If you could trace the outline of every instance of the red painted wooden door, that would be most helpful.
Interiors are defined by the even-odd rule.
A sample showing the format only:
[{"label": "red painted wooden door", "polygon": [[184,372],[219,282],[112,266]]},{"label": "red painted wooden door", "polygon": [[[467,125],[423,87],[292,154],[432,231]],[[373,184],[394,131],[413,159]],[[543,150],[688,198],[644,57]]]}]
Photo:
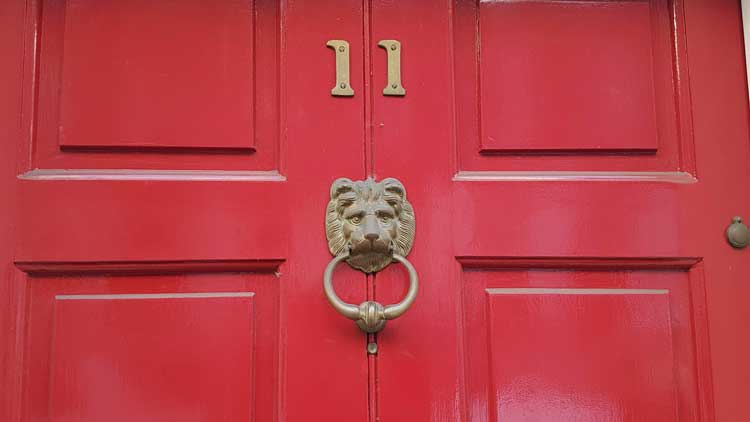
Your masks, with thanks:
[{"label": "red painted wooden door", "polygon": [[[723,232],[735,214],[750,218],[748,112],[739,3],[727,0],[555,1],[197,1],[18,0],[1,3],[0,48],[2,52],[0,117],[3,211],[0,215],[2,274],[0,289],[0,420],[19,421],[288,421],[317,420],[426,421],[743,421],[750,416],[744,396],[750,387],[750,345],[742,331],[748,322],[750,251],[729,247]],[[420,274],[421,289],[415,306],[376,335],[367,337],[326,303],[320,278],[329,259],[323,223],[331,182],[337,178],[400,178],[416,211],[416,241],[409,258]],[[346,267],[336,271],[336,290],[346,301],[398,302],[408,287],[404,270],[394,265],[371,277]],[[404,97],[385,97],[386,53],[376,45],[383,38],[401,41]],[[335,71],[330,38],[350,42],[352,98],[330,96]],[[379,344],[376,356],[365,352],[368,340]]]},{"label": "red painted wooden door", "polygon": [[[420,1],[372,1],[372,39],[395,38],[403,44],[405,98],[372,96],[373,175],[399,177],[406,186],[417,217],[417,239],[410,258],[422,276],[422,291],[413,309],[379,334],[377,413],[382,421],[462,420],[469,421],[738,421],[750,418],[745,396],[750,386],[749,343],[741,328],[748,322],[750,251],[730,248],[723,233],[735,214],[747,218],[750,197],[737,182],[748,180],[750,159],[747,98],[739,1],[703,0],[599,1],[457,1],[429,6]],[[397,267],[376,275],[377,299],[390,303],[403,292],[405,280]],[[374,57],[374,89],[384,86],[383,54]]]},{"label": "red painted wooden door", "polygon": [[[2,2],[3,112],[3,189],[11,200],[3,205],[3,229],[12,232],[3,238],[3,259],[14,264],[2,273],[1,421],[221,421],[364,420],[367,415],[367,365],[362,337],[333,313],[323,298],[320,277],[328,255],[321,226],[329,183],[341,174],[363,177],[363,99],[341,100],[330,96],[334,63],[325,42],[335,34],[362,51],[362,5],[348,1],[306,2],[251,1],[172,1],[24,0]],[[354,284],[340,287],[343,295],[364,296],[365,287]],[[353,65],[362,69],[362,55],[353,57]]]}]

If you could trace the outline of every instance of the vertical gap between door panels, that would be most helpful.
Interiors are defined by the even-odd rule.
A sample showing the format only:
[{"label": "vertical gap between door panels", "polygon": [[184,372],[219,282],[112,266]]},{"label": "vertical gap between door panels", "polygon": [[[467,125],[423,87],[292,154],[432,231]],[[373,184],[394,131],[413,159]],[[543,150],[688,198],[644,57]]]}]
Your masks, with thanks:
[{"label": "vertical gap between door panels", "polygon": [[374,162],[374,133],[373,121],[374,109],[372,88],[373,84],[372,77],[373,73],[372,64],[372,25],[371,9],[372,5],[371,0],[363,0],[362,8],[363,10],[363,66],[364,121],[364,151],[365,169],[366,177],[375,177]]},{"label": "vertical gap between door panels", "polygon": [[[367,349],[366,353],[367,360],[368,386],[368,422],[378,422],[379,418],[377,377],[377,352],[372,355]],[[375,300],[376,294],[375,274],[367,274],[366,278],[367,282],[367,300]],[[377,333],[369,333],[365,335],[366,343],[366,350],[369,343],[378,343]]]},{"label": "vertical gap between door panels", "polygon": [[[371,354],[367,351],[368,371],[368,422],[379,422],[378,394],[379,394],[377,386],[378,385],[377,378],[377,354]],[[377,334],[367,334],[367,341],[377,343]]]},{"label": "vertical gap between door panels", "polygon": [[[372,88],[373,84],[372,77],[373,73],[372,64],[372,0],[363,0],[362,6],[363,28],[363,63],[364,125],[363,129],[364,141],[364,168],[366,176],[375,178],[374,139],[374,128],[373,124],[374,114],[374,108]],[[379,422],[377,378],[377,353],[370,355],[367,345],[371,342],[377,344],[377,333],[368,333],[365,337],[365,354],[367,361],[367,390],[368,422]],[[366,274],[366,297],[368,301],[374,301],[376,296],[374,274]]]}]

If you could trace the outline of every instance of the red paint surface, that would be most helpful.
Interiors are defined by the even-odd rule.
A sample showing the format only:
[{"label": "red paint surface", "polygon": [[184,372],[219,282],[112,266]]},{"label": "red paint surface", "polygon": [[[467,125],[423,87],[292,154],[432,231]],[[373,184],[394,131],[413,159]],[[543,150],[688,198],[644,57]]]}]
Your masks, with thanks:
[{"label": "red paint surface", "polygon": [[[20,191],[13,199],[13,212],[30,217],[26,220],[11,219],[20,234],[3,260],[19,263],[11,278],[3,277],[2,321],[15,328],[2,331],[4,389],[2,410],[10,415],[6,420],[60,420],[61,414],[92,415],[96,400],[111,404],[110,415],[95,414],[97,420],[117,418],[116,407],[133,403],[122,391],[145,390],[144,380],[164,380],[158,369],[174,361],[148,341],[130,341],[122,351],[107,347],[96,352],[104,360],[154,354],[156,363],[116,389],[86,390],[87,381],[80,370],[84,356],[71,344],[66,351],[71,370],[67,384],[59,384],[51,355],[55,341],[54,296],[61,294],[127,294],[225,292],[254,292],[252,330],[224,348],[229,355],[217,367],[254,364],[250,387],[241,370],[228,376],[227,383],[242,382],[244,387],[234,393],[218,388],[207,391],[200,385],[201,374],[173,376],[162,384],[147,415],[131,410],[146,419],[163,420],[159,415],[179,415],[182,420],[215,421],[223,411],[236,421],[249,413],[256,421],[297,420],[310,417],[311,408],[323,420],[365,419],[367,412],[367,370],[363,340],[355,327],[332,312],[323,295],[319,275],[329,256],[319,224],[328,200],[325,195],[311,196],[310,186],[327,186],[340,174],[362,177],[363,144],[349,141],[362,134],[362,100],[341,101],[329,96],[334,63],[325,43],[332,27],[359,52],[352,60],[354,90],[361,92],[361,20],[350,20],[362,10],[344,1],[321,4],[258,2],[253,6],[254,26],[243,27],[247,37],[232,42],[254,41],[255,66],[253,96],[256,123],[252,132],[229,129],[233,138],[255,143],[255,152],[219,149],[208,152],[180,135],[195,119],[181,112],[192,107],[209,108],[211,113],[222,113],[223,104],[178,104],[163,113],[164,148],[61,149],[58,130],[63,113],[77,113],[77,104],[61,102],[60,89],[66,76],[61,70],[66,58],[65,3],[57,1],[19,3],[11,21],[24,28],[25,44],[2,39],[3,52],[15,58],[12,76],[25,95],[3,101],[8,110],[1,118],[23,126],[13,137],[12,163],[3,161],[9,193]],[[193,348],[189,343],[204,341],[207,327],[229,337],[235,329],[250,324],[251,316],[231,316],[235,323],[215,319],[214,311],[196,308],[177,311],[165,305],[144,314],[172,316],[167,327],[176,330],[181,352],[199,372],[220,355],[205,345]],[[53,181],[17,180],[15,175],[34,169],[215,170],[219,180]],[[210,23],[200,16],[182,20],[165,8],[141,4],[166,14],[164,27],[152,28],[164,41],[193,24],[203,28]],[[352,270],[342,272],[336,288],[345,300],[355,301],[366,293],[361,283],[342,283],[345,278],[365,280]],[[260,171],[281,175],[274,181],[221,181],[223,170]],[[185,412],[185,398],[205,398],[206,394],[230,404],[205,404],[207,411]],[[152,84],[161,64],[172,66],[177,63],[160,55],[142,82]],[[181,64],[182,75],[220,65],[214,62]],[[111,117],[106,111],[86,103],[93,124]],[[127,128],[149,127],[155,114],[142,115]],[[315,139],[329,139],[325,146],[350,159],[324,154]],[[338,115],[337,137],[331,137],[332,126],[319,123]],[[248,3],[228,1],[216,6],[244,10]],[[186,97],[203,95],[176,79]],[[220,138],[201,136],[199,141],[211,147]],[[116,143],[123,131],[110,138],[98,138],[94,141]],[[79,7],[116,7],[111,5],[78,2]],[[112,332],[133,331],[124,321]],[[124,95],[120,87],[111,87],[115,96]],[[252,347],[241,345],[252,334]],[[137,40],[127,39],[125,47],[131,48]],[[249,59],[232,54],[232,62]],[[56,399],[74,396],[71,404]],[[107,373],[102,370],[100,383],[107,382]],[[101,59],[111,59],[118,52],[109,52]],[[245,69],[228,70],[245,76]],[[318,168],[311,172],[311,156]],[[102,329],[93,323],[90,333]]]},{"label": "red paint surface", "polygon": [[247,397],[253,397],[253,371],[256,334],[253,325],[255,317],[252,297],[177,297],[173,298],[113,297],[94,295],[94,297],[57,299],[54,306],[54,341],[50,355],[53,362],[50,411],[52,420],[101,421],[164,420],[218,420],[251,421],[252,408],[247,403]]},{"label": "red paint surface", "polygon": [[[595,154],[587,137],[578,139],[550,130],[535,147],[539,150],[569,147],[565,154],[532,154],[533,150],[508,150],[503,154],[481,153],[480,121],[494,117],[483,115],[484,90],[478,91],[477,79],[484,66],[476,50],[481,8],[550,7],[545,14],[563,7],[560,2],[454,2],[451,9],[418,1],[373,2],[373,39],[397,38],[403,43],[404,99],[374,96],[374,175],[400,177],[418,218],[416,243],[409,257],[421,274],[420,296],[413,308],[379,335],[378,378],[378,408],[380,420],[436,420],[495,421],[558,420],[555,415],[572,420],[676,420],[685,421],[740,420],[750,414],[739,392],[748,390],[748,366],[738,354],[750,345],[738,332],[750,316],[741,304],[750,294],[743,282],[750,273],[747,251],[733,251],[722,237],[731,215],[750,207],[750,200],[731,195],[732,177],[745,180],[750,156],[740,17],[736,2],[690,0],[683,2],[649,2],[649,32],[653,53],[653,109],[648,102],[629,116],[640,118],[652,109],[658,135],[656,152]],[[483,293],[485,287],[612,288],[669,289],[669,305],[640,302],[617,314],[622,307],[598,311],[564,302],[548,307],[550,321],[566,322],[579,337],[557,338],[536,314],[510,327],[511,317],[498,304],[496,320],[489,316]],[[687,172],[696,177],[695,183],[645,182],[622,179],[615,181],[454,181],[453,177],[472,171],[542,171]],[[512,97],[525,95],[521,83],[500,94],[505,102],[558,104],[534,129],[541,130],[580,105],[574,98]],[[547,379],[538,379],[535,388],[544,398],[532,414],[518,410],[531,405],[518,380],[529,372],[517,369],[541,354]],[[386,304],[398,300],[405,292],[407,279],[400,268],[389,268],[376,276],[376,298]],[[651,327],[627,358],[619,344],[622,337],[586,335],[586,328],[607,332],[629,322],[633,326],[618,335],[637,338],[639,326]],[[613,134],[608,148],[640,148],[644,139]],[[645,2],[574,2],[580,7],[642,8]],[[588,393],[595,390],[607,398],[610,413],[597,413]],[[384,57],[375,55],[374,87],[385,84]],[[579,348],[583,353],[569,365],[576,373],[553,368]],[[605,382],[598,382],[602,368],[621,366],[625,361],[634,371],[615,370]],[[541,39],[549,28],[542,23],[523,28]],[[580,65],[564,63],[548,69],[554,82],[562,70]],[[722,122],[721,141],[709,130],[711,123]],[[620,97],[610,97],[600,108],[620,107]],[[585,325],[576,325],[577,311],[590,316]],[[594,118],[580,130],[603,129]],[[568,20],[591,18],[591,14],[565,14]],[[583,85],[574,90],[593,96],[592,87]],[[509,372],[487,368],[490,359]],[[597,73],[597,83],[606,83],[608,74]],[[493,40],[495,45],[511,49],[506,40]],[[616,128],[621,122],[614,116],[606,117]],[[452,95],[440,95],[445,87],[453,87]],[[593,36],[588,26],[578,37]],[[717,84],[717,72],[729,78]],[[699,49],[691,40],[700,35]],[[516,404],[505,413],[504,403]],[[612,45],[611,56],[622,52]],[[600,340],[598,350],[587,347]]]},{"label": "red paint surface", "polygon": [[20,273],[13,265],[16,209],[13,198],[16,197],[17,152],[23,132],[20,116],[21,100],[24,91],[21,74],[21,57],[23,56],[24,6],[23,2],[0,2],[0,51],[8,62],[0,68],[0,92],[4,92],[0,100],[0,169],[0,196],[4,205],[0,211],[0,385],[7,386],[0,396],[0,420],[7,421],[17,420],[20,392],[16,383],[22,369],[16,357],[22,351],[18,340],[23,329],[16,316],[20,313],[21,289],[16,280]]},{"label": "red paint surface", "polygon": [[648,294],[630,293],[626,290],[607,294],[592,294],[585,290],[575,289],[569,294],[539,294],[529,293],[505,294],[489,291],[486,298],[488,310],[486,317],[489,344],[490,398],[495,420],[604,421],[608,420],[631,421],[657,420],[662,421],[678,421],[676,397],[672,388],[675,382],[669,302],[668,294]]},{"label": "red paint surface", "polygon": [[695,172],[691,119],[691,103],[684,14],[682,1],[649,1],[476,2],[459,0],[448,18],[452,26],[446,35],[452,44],[455,115],[459,170],[467,171],[676,171]]},{"label": "red paint surface", "polygon": [[[521,267],[511,269],[503,262],[474,262],[461,260],[466,270],[462,275],[464,353],[472,358],[463,361],[467,402],[475,404],[466,409],[468,420],[549,420],[573,420],[592,421],[611,420],[634,421],[648,420],[683,421],[705,420],[710,415],[701,400],[706,388],[695,389],[709,380],[710,364],[704,351],[708,343],[705,320],[705,301],[699,263],[643,263],[630,267],[613,259],[604,266],[581,261],[563,269],[564,263],[548,261],[556,270]],[[567,294],[544,292],[539,289],[561,289]]]},{"label": "red paint surface", "polygon": [[[179,274],[179,267],[173,267],[171,275],[162,270],[155,274],[127,275],[94,275],[88,270],[73,276],[51,275],[28,278],[29,311],[26,324],[27,338],[24,352],[26,380],[46,380],[50,382],[24,382],[22,420],[162,420],[175,418],[196,421],[223,419],[241,420],[272,420],[278,417],[279,353],[279,280],[271,274],[235,274],[215,272],[200,274]],[[148,295],[179,295],[197,293],[241,293],[252,297],[210,298],[202,297],[135,299],[61,299],[57,296]]]},{"label": "red paint surface", "polygon": [[[3,1],[0,81],[10,94],[0,100],[2,143],[0,191],[12,200],[0,216],[0,255],[0,382],[0,420],[56,420],[126,406],[132,419],[144,418],[125,392],[151,392],[150,416],[178,415],[185,420],[215,420],[225,414],[257,420],[483,421],[566,420],[740,421],[750,418],[746,395],[750,385],[750,343],[742,333],[750,319],[749,252],[728,247],[723,234],[733,215],[750,216],[750,197],[738,193],[749,176],[748,112],[739,6],[734,0],[534,2],[315,1],[255,1],[252,22],[247,19],[248,2],[221,2],[204,15],[197,3],[185,8],[138,2],[122,13],[106,2]],[[329,185],[336,177],[399,177],[417,214],[417,239],[409,258],[420,272],[421,292],[413,308],[375,337],[380,347],[377,357],[365,353],[366,337],[328,306],[319,280],[329,257],[322,229]],[[36,181],[15,178],[34,169],[239,170],[279,174],[275,181]],[[253,318],[241,319],[245,310],[204,299],[184,308],[167,301],[113,307],[109,304],[61,305],[55,295],[180,293],[253,292]],[[371,278],[345,267],[336,274],[336,287],[343,300],[397,302],[408,288],[404,269],[394,265]],[[453,178],[477,171],[618,171],[609,181],[460,181]],[[487,296],[486,288],[667,289],[664,296]],[[328,39],[350,41],[353,98],[330,97],[335,66]],[[384,96],[386,56],[376,41],[397,38],[402,44],[404,98]],[[126,56],[138,61],[141,71],[124,75],[129,82],[153,88],[157,101],[111,82],[121,68],[112,64]],[[113,381],[108,371],[85,372],[93,357],[130,367],[115,388],[85,389]],[[633,180],[633,172],[683,173],[684,183]],[[191,369],[207,382],[241,383],[236,396],[194,384]],[[179,47],[190,43],[207,48],[203,62]],[[184,401],[198,401],[216,396],[205,408],[185,413]],[[154,42],[123,35],[138,27],[153,32]],[[218,37],[218,28],[247,32],[249,37]],[[128,104],[116,113],[96,102],[105,93],[108,104]],[[105,21],[101,44],[86,36]],[[136,332],[140,322],[145,328],[120,348],[123,333]],[[223,56],[233,68],[214,76]],[[139,143],[147,134],[158,134],[155,145]],[[254,71],[242,71],[251,50]],[[228,353],[212,373],[209,361]],[[153,367],[132,364],[153,355]],[[123,50],[98,48],[118,41]],[[91,416],[114,421],[115,413]],[[172,38],[194,26],[187,38]],[[127,126],[113,123],[130,115]],[[244,378],[252,361],[252,380]],[[163,72],[179,74],[163,81]]]},{"label": "red paint surface", "polygon": [[[481,146],[483,152],[523,151],[655,151],[658,144],[654,97],[651,10],[649,2],[484,2],[479,5],[480,48]],[[666,8],[666,1],[655,1],[654,8]],[[668,29],[657,26],[654,31]]]},{"label": "red paint surface", "polygon": [[27,111],[35,123],[32,130],[35,142],[20,145],[34,168],[233,170],[278,170],[281,159],[279,84],[280,78],[279,48],[282,36],[279,4],[271,1],[178,2],[138,2],[35,0],[29,2],[24,20],[27,48],[24,52],[24,77],[39,81],[26,87],[34,89],[35,107]]},{"label": "red paint surface", "polygon": [[83,0],[68,0],[64,3],[65,23],[62,60],[60,145],[64,147],[115,148],[129,147],[166,148],[253,148],[253,4],[251,0],[235,2],[167,1],[130,1],[126,3]]}]

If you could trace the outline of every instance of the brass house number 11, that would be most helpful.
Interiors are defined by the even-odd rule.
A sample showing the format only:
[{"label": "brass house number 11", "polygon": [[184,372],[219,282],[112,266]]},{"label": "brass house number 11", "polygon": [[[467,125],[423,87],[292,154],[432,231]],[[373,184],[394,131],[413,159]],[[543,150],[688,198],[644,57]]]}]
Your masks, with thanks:
[{"label": "brass house number 11", "polygon": [[[344,96],[349,97],[354,96],[354,91],[351,86],[350,77],[350,52],[349,43],[344,40],[329,40],[326,45],[335,51],[336,71],[336,83],[330,92],[334,96]],[[383,90],[383,95],[390,96],[405,96],[406,91],[401,82],[401,43],[396,40],[380,40],[377,45],[387,50],[387,76],[388,82],[386,86]]]}]

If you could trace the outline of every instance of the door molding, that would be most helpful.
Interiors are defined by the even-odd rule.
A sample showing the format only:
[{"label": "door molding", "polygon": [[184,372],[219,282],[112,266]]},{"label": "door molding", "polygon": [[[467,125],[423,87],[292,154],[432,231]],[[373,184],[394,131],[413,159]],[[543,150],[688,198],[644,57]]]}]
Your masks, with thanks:
[{"label": "door molding", "polygon": [[745,55],[746,65],[746,69],[748,84],[748,93],[750,96],[750,0],[741,0],[742,18],[743,23],[744,41]]}]

